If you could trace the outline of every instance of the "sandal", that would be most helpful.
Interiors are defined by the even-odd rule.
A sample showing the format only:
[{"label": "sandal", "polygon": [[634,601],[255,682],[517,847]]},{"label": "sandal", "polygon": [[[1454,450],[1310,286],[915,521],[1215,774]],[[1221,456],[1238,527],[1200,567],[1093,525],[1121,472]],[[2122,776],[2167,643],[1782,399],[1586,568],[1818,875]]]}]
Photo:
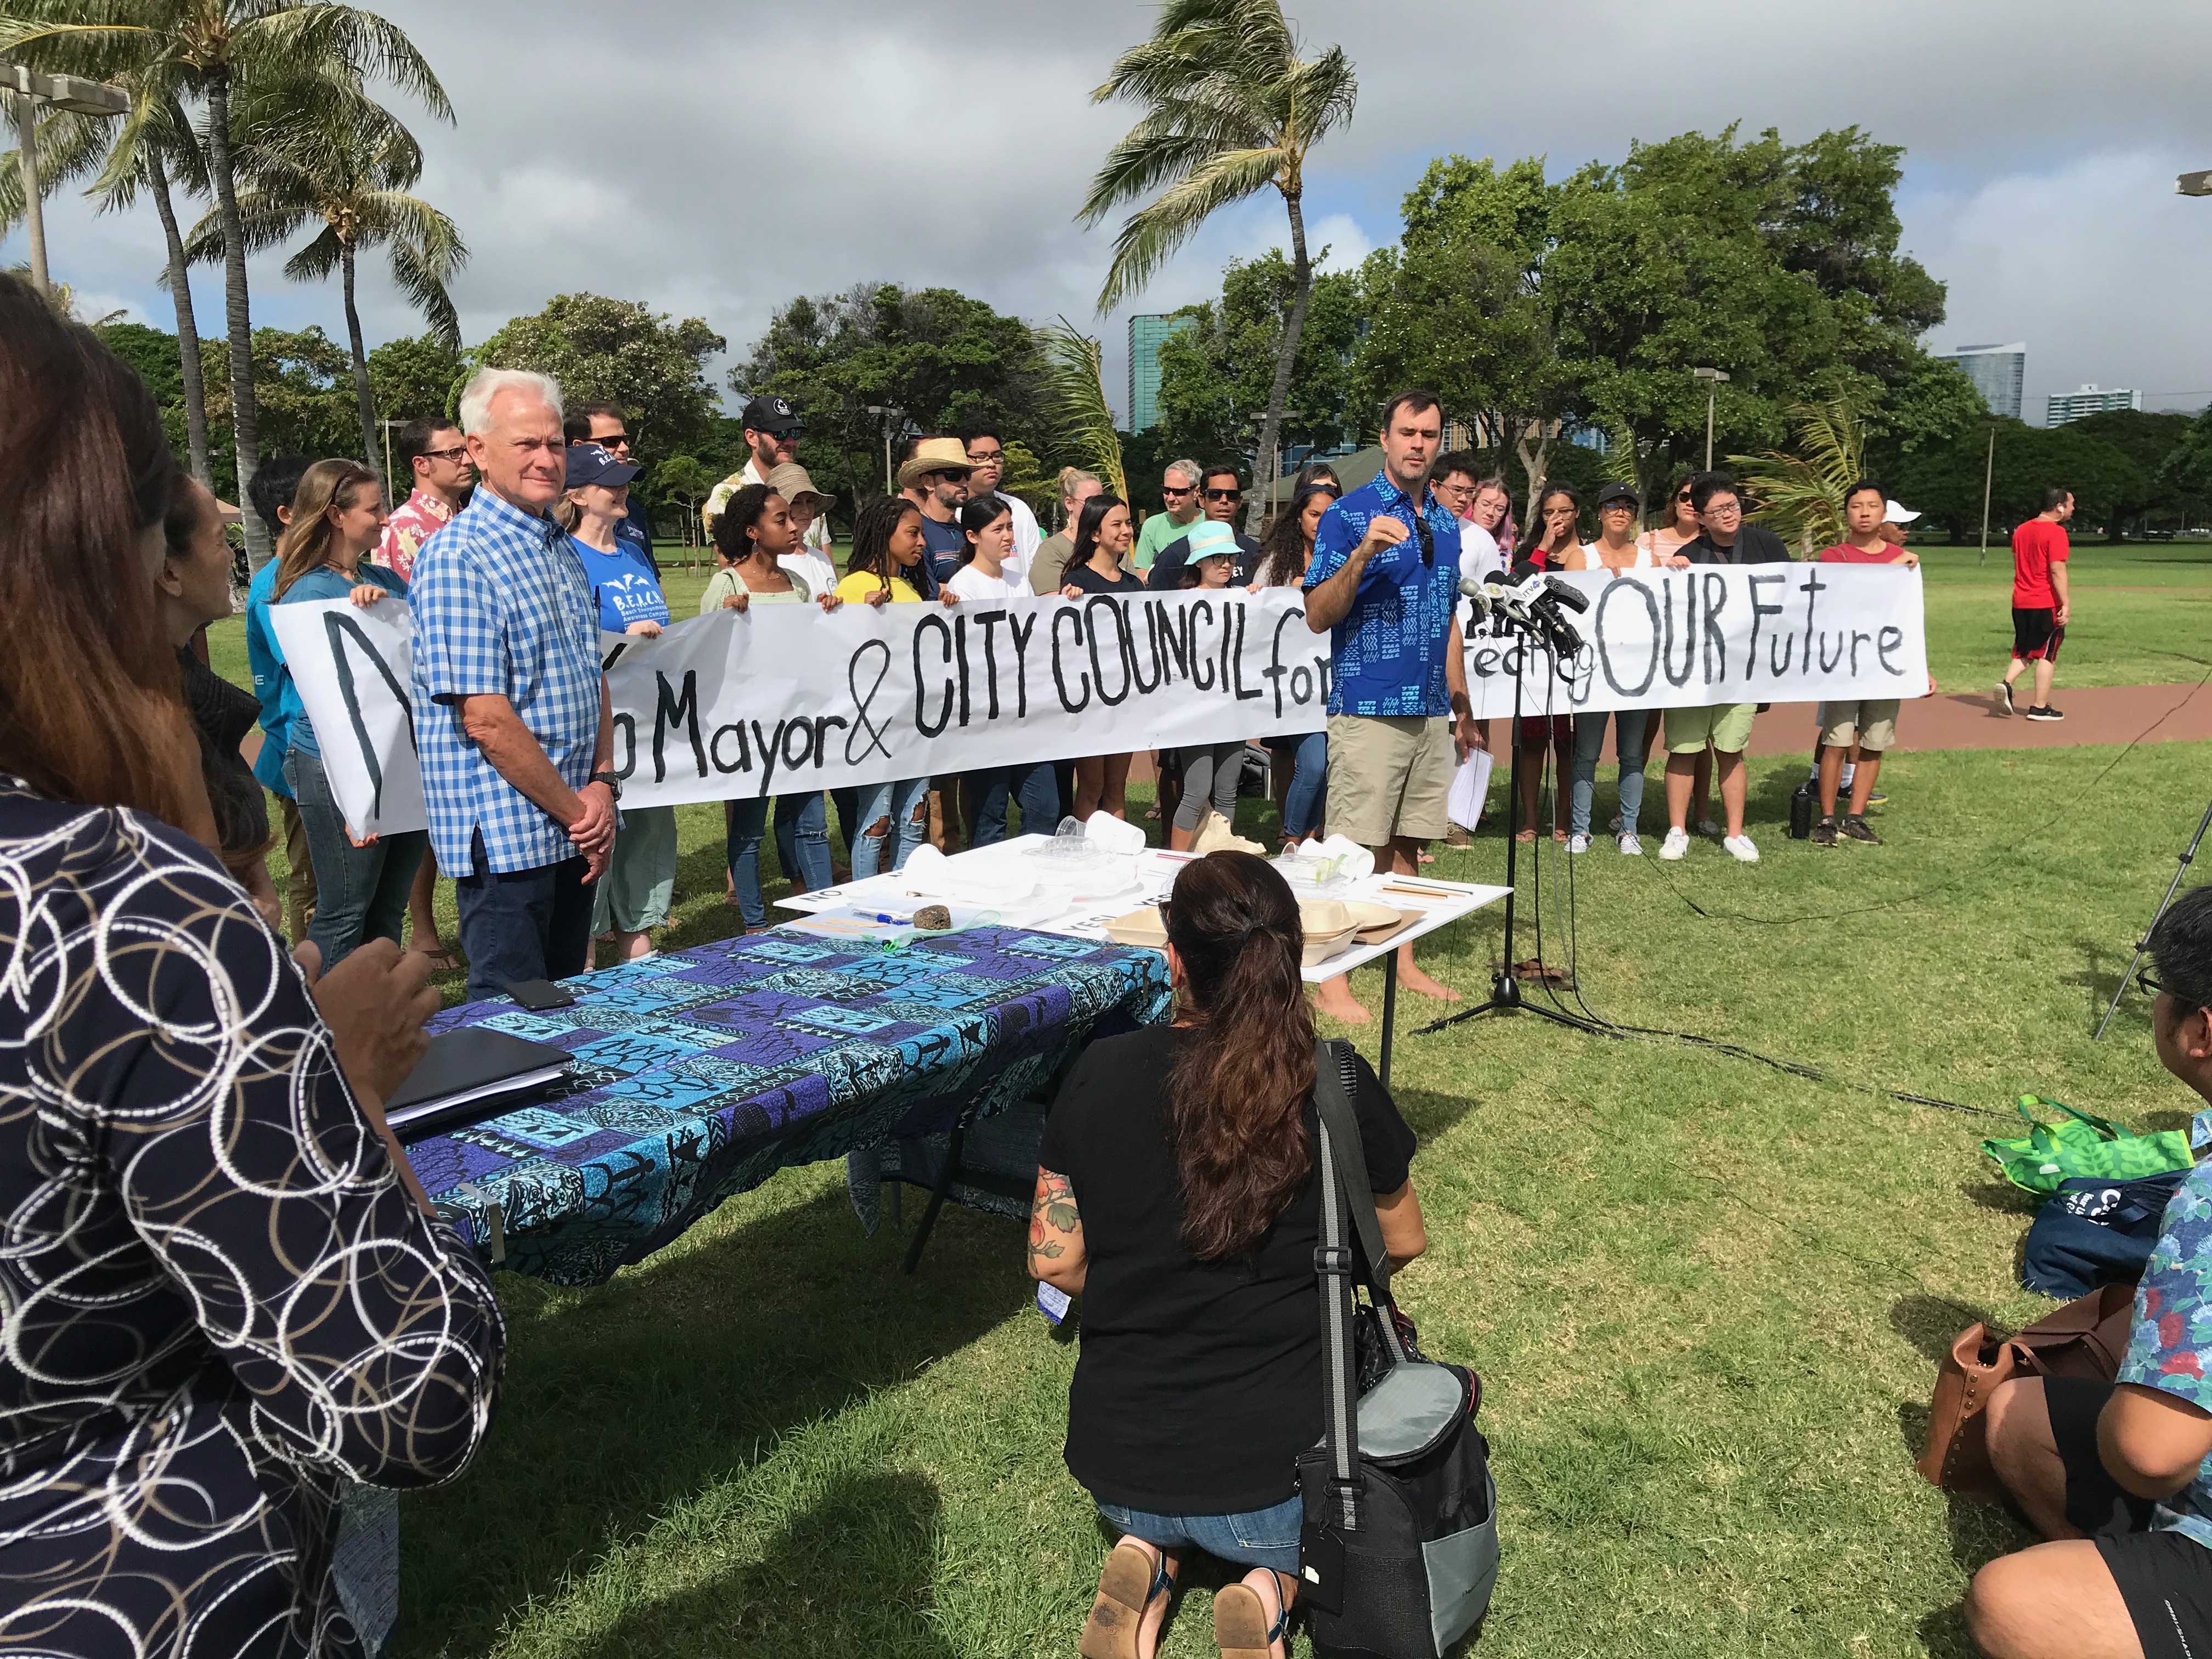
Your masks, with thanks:
[{"label": "sandal", "polygon": [[432,975],[456,971],[461,965],[450,948],[441,942],[427,950],[410,945],[410,952],[425,957]]},{"label": "sandal", "polygon": [[1537,839],[1537,833],[1532,827],[1519,830],[1516,836],[1516,842],[1525,844],[1534,844]]},{"label": "sandal", "polygon": [[1156,1567],[1149,1553],[1134,1540],[1126,1537],[1115,1544],[1102,1574],[1094,1605],[1081,1637],[1079,1651],[1083,1659],[1136,1659],[1139,1629],[1145,1614],[1153,1601],[1173,1591],[1175,1578],[1169,1570],[1172,1557],[1164,1549]]},{"label": "sandal", "polygon": [[1272,1659],[1274,1643],[1285,1639],[1291,1613],[1281,1586],[1289,1575],[1268,1569],[1276,1582],[1278,1610],[1271,1624],[1257,1592],[1240,1582],[1223,1588],[1213,1598],[1214,1637],[1223,1659]]}]

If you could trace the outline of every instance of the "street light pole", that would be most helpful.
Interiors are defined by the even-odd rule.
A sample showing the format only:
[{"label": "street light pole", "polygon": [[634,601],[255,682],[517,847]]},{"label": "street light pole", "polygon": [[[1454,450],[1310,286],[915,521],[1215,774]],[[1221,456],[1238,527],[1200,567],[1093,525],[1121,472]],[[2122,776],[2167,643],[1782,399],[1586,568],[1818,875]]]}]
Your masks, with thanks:
[{"label": "street light pole", "polygon": [[1729,373],[1708,367],[1698,367],[1692,369],[1693,377],[1708,386],[1708,419],[1705,447],[1705,469],[1709,471],[1712,471],[1715,425],[1715,410],[1717,384],[1728,382],[1730,379]]},{"label": "street light pole", "polygon": [[884,422],[885,483],[884,492],[887,496],[894,495],[892,464],[892,417],[902,418],[906,411],[895,406],[879,405],[863,406],[866,412],[879,417]]},{"label": "street light pole", "polygon": [[1985,563],[1986,558],[1993,477],[1994,441],[1996,425],[1992,422],[1988,428],[1988,447],[1985,459],[1985,483],[1984,511],[1982,518],[1981,546],[1977,565]]},{"label": "street light pole", "polygon": [[33,284],[42,297],[52,298],[36,152],[36,104],[42,100],[72,112],[112,117],[125,113],[130,106],[129,94],[118,88],[72,76],[42,75],[20,64],[0,60],[0,85],[15,94],[19,167],[25,201],[25,217]]}]

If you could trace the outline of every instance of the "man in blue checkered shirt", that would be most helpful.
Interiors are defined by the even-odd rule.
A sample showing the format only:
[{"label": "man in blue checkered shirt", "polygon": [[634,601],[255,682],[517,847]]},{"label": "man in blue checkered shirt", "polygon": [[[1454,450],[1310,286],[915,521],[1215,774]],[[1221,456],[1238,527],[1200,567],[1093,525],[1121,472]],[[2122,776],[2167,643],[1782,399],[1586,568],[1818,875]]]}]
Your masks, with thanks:
[{"label": "man in blue checkered shirt", "polygon": [[597,650],[598,612],[583,567],[550,512],[564,489],[567,451],[557,383],[527,371],[485,369],[472,378],[460,401],[463,433],[481,480],[471,501],[419,554],[408,597],[414,625],[412,708],[434,850],[441,871],[455,878],[471,999],[495,995],[515,981],[568,976],[588,967],[592,887],[611,856],[617,821],[611,704]]},{"label": "man in blue checkered shirt", "polygon": [[[1460,550],[1458,520],[1435,495],[1427,477],[1441,443],[1442,414],[1436,396],[1419,390],[1400,392],[1385,405],[1382,416],[1383,468],[1370,483],[1347,493],[1322,515],[1305,578],[1306,616],[1311,631],[1333,635],[1328,704],[1327,830],[1371,849],[1379,872],[1414,874],[1422,843],[1448,834],[1447,800],[1455,770],[1478,742],[1466,681],[1457,609]],[[1318,1006],[1338,1018],[1363,1024],[1368,1017],[1340,975],[1320,987]],[[1448,1000],[1458,995],[1417,969],[1410,944],[1399,948],[1398,978],[1411,990]]]}]

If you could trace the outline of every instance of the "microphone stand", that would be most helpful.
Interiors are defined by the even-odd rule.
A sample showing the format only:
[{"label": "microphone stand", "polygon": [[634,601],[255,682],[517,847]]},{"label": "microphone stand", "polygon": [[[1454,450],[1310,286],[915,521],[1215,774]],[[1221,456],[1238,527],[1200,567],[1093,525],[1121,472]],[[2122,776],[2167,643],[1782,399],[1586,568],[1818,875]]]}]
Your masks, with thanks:
[{"label": "microphone stand", "polygon": [[[1559,1009],[1528,1001],[1523,997],[1514,960],[1517,866],[1521,808],[1517,777],[1522,747],[1520,726],[1525,690],[1526,667],[1535,631],[1507,617],[1508,625],[1519,629],[1520,649],[1516,658],[1514,710],[1510,732],[1508,782],[1509,805],[1504,959],[1486,1000],[1443,1018],[1415,1030],[1414,1036],[1430,1035],[1485,1014],[1526,1012],[1578,1030],[1591,1031],[1596,1028]],[[1537,966],[1541,970],[1540,938]],[[1552,747],[1547,729],[1545,749]]]}]

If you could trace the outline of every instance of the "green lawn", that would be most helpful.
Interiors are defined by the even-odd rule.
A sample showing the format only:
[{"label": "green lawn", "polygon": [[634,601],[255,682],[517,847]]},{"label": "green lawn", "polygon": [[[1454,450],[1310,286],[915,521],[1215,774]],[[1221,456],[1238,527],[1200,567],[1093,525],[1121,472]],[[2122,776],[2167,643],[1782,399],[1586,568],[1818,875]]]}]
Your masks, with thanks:
[{"label": "green lawn", "polygon": [[[1480,1367],[1500,1487],[1504,1564],[1481,1654],[1503,1656],[1968,1653],[1954,1606],[1972,1568],[2016,1539],[2002,1517],[1928,1489],[1911,1469],[1938,1352],[1972,1318],[2024,1322],[2045,1306],[2014,1277],[2028,1211],[1976,1150],[1996,1120],[1915,1106],[1678,1046],[1601,1040],[1523,1018],[1401,1039],[1395,1091],[1424,1143],[1415,1165],[1432,1249],[1400,1282],[1431,1350]],[[861,1237],[833,1164],[783,1174],[603,1289],[571,1292],[503,1275],[514,1336],[501,1420],[481,1462],[453,1489],[404,1501],[403,1656],[1071,1656],[1107,1540],[1058,1456],[1073,1355],[1030,1309],[1016,1226],[951,1212],[917,1279],[900,1274],[900,1237]],[[2148,1127],[2182,1124],[2191,1103],[2152,1058],[2138,1002],[2099,1046],[2087,1034],[2203,803],[2212,745],[2110,750],[1900,756],[1887,773],[1887,847],[1818,853],[1778,833],[1791,767],[1755,763],[1753,819],[1766,860],[1745,869],[1702,842],[1680,866],[1594,853],[1574,867],[1584,994],[1615,1019],[1717,1036],[1863,1082],[1994,1109],[2033,1089]],[[1488,975],[1501,931],[1492,910],[1424,950],[1431,969],[1470,990]],[[707,823],[686,814],[684,939],[723,930]],[[1203,1590],[1188,1596],[1165,1651],[1212,1653]],[[1437,872],[1497,879],[1503,844],[1488,835]],[[1547,849],[1546,927],[1565,902],[1565,861]],[[1437,1009],[1407,998],[1407,1029]]]},{"label": "green lawn", "polygon": [[[1492,1659],[1971,1652],[1954,1608],[1972,1568],[2018,1540],[2002,1516],[1928,1489],[1911,1470],[1938,1354],[1975,1317],[2021,1324],[2050,1306],[2016,1285],[2027,1207],[1977,1151],[1997,1120],[1905,1103],[1683,1046],[1593,1038],[1524,1018],[1400,1040],[1395,1091],[1423,1141],[1415,1165],[1432,1249],[1400,1282],[1431,1349],[1482,1370],[1506,1552],[1492,1618],[1477,1652]],[[1032,1311],[1016,1226],[949,1212],[918,1279],[900,1273],[901,1237],[862,1238],[832,1164],[781,1175],[600,1290],[567,1291],[502,1274],[514,1337],[498,1425],[480,1463],[453,1489],[405,1498],[399,1659],[631,1659],[631,1656],[1071,1656],[1108,1540],[1059,1459],[1073,1355]],[[1795,763],[1753,763],[1752,827],[1765,860],[1741,868],[1703,842],[1679,866],[1598,852],[1573,863],[1583,994],[1613,1019],[1720,1037],[1864,1083],[1992,1109],[2031,1089],[2151,1127],[2182,1125],[2193,1102],[2157,1067],[2136,999],[2100,1045],[2087,1035],[2206,799],[2212,744],[1898,756],[1885,770],[1887,847],[1818,852],[1781,834]],[[2194,680],[2212,549],[2087,547],[2074,561],[2080,611],[2062,684]],[[1948,689],[1970,689],[2002,662],[2008,571],[1941,548],[1929,560],[1931,657]],[[726,935],[718,808],[682,808],[677,946]],[[1487,980],[1501,940],[1494,909],[1423,947],[1429,969],[1470,992]],[[1186,1598],[1164,1651],[1185,1658],[1212,1652],[1203,1587]],[[1504,844],[1488,833],[1436,873],[1501,880]],[[1560,917],[1568,862],[1545,847],[1544,927]],[[237,623],[215,630],[217,665],[244,678]],[[1247,802],[1243,828],[1265,837],[1272,811]],[[669,583],[681,615],[703,577]],[[1401,1031],[1437,1010],[1409,996]],[[1374,1007],[1380,980],[1364,969],[1354,988]]]}]

